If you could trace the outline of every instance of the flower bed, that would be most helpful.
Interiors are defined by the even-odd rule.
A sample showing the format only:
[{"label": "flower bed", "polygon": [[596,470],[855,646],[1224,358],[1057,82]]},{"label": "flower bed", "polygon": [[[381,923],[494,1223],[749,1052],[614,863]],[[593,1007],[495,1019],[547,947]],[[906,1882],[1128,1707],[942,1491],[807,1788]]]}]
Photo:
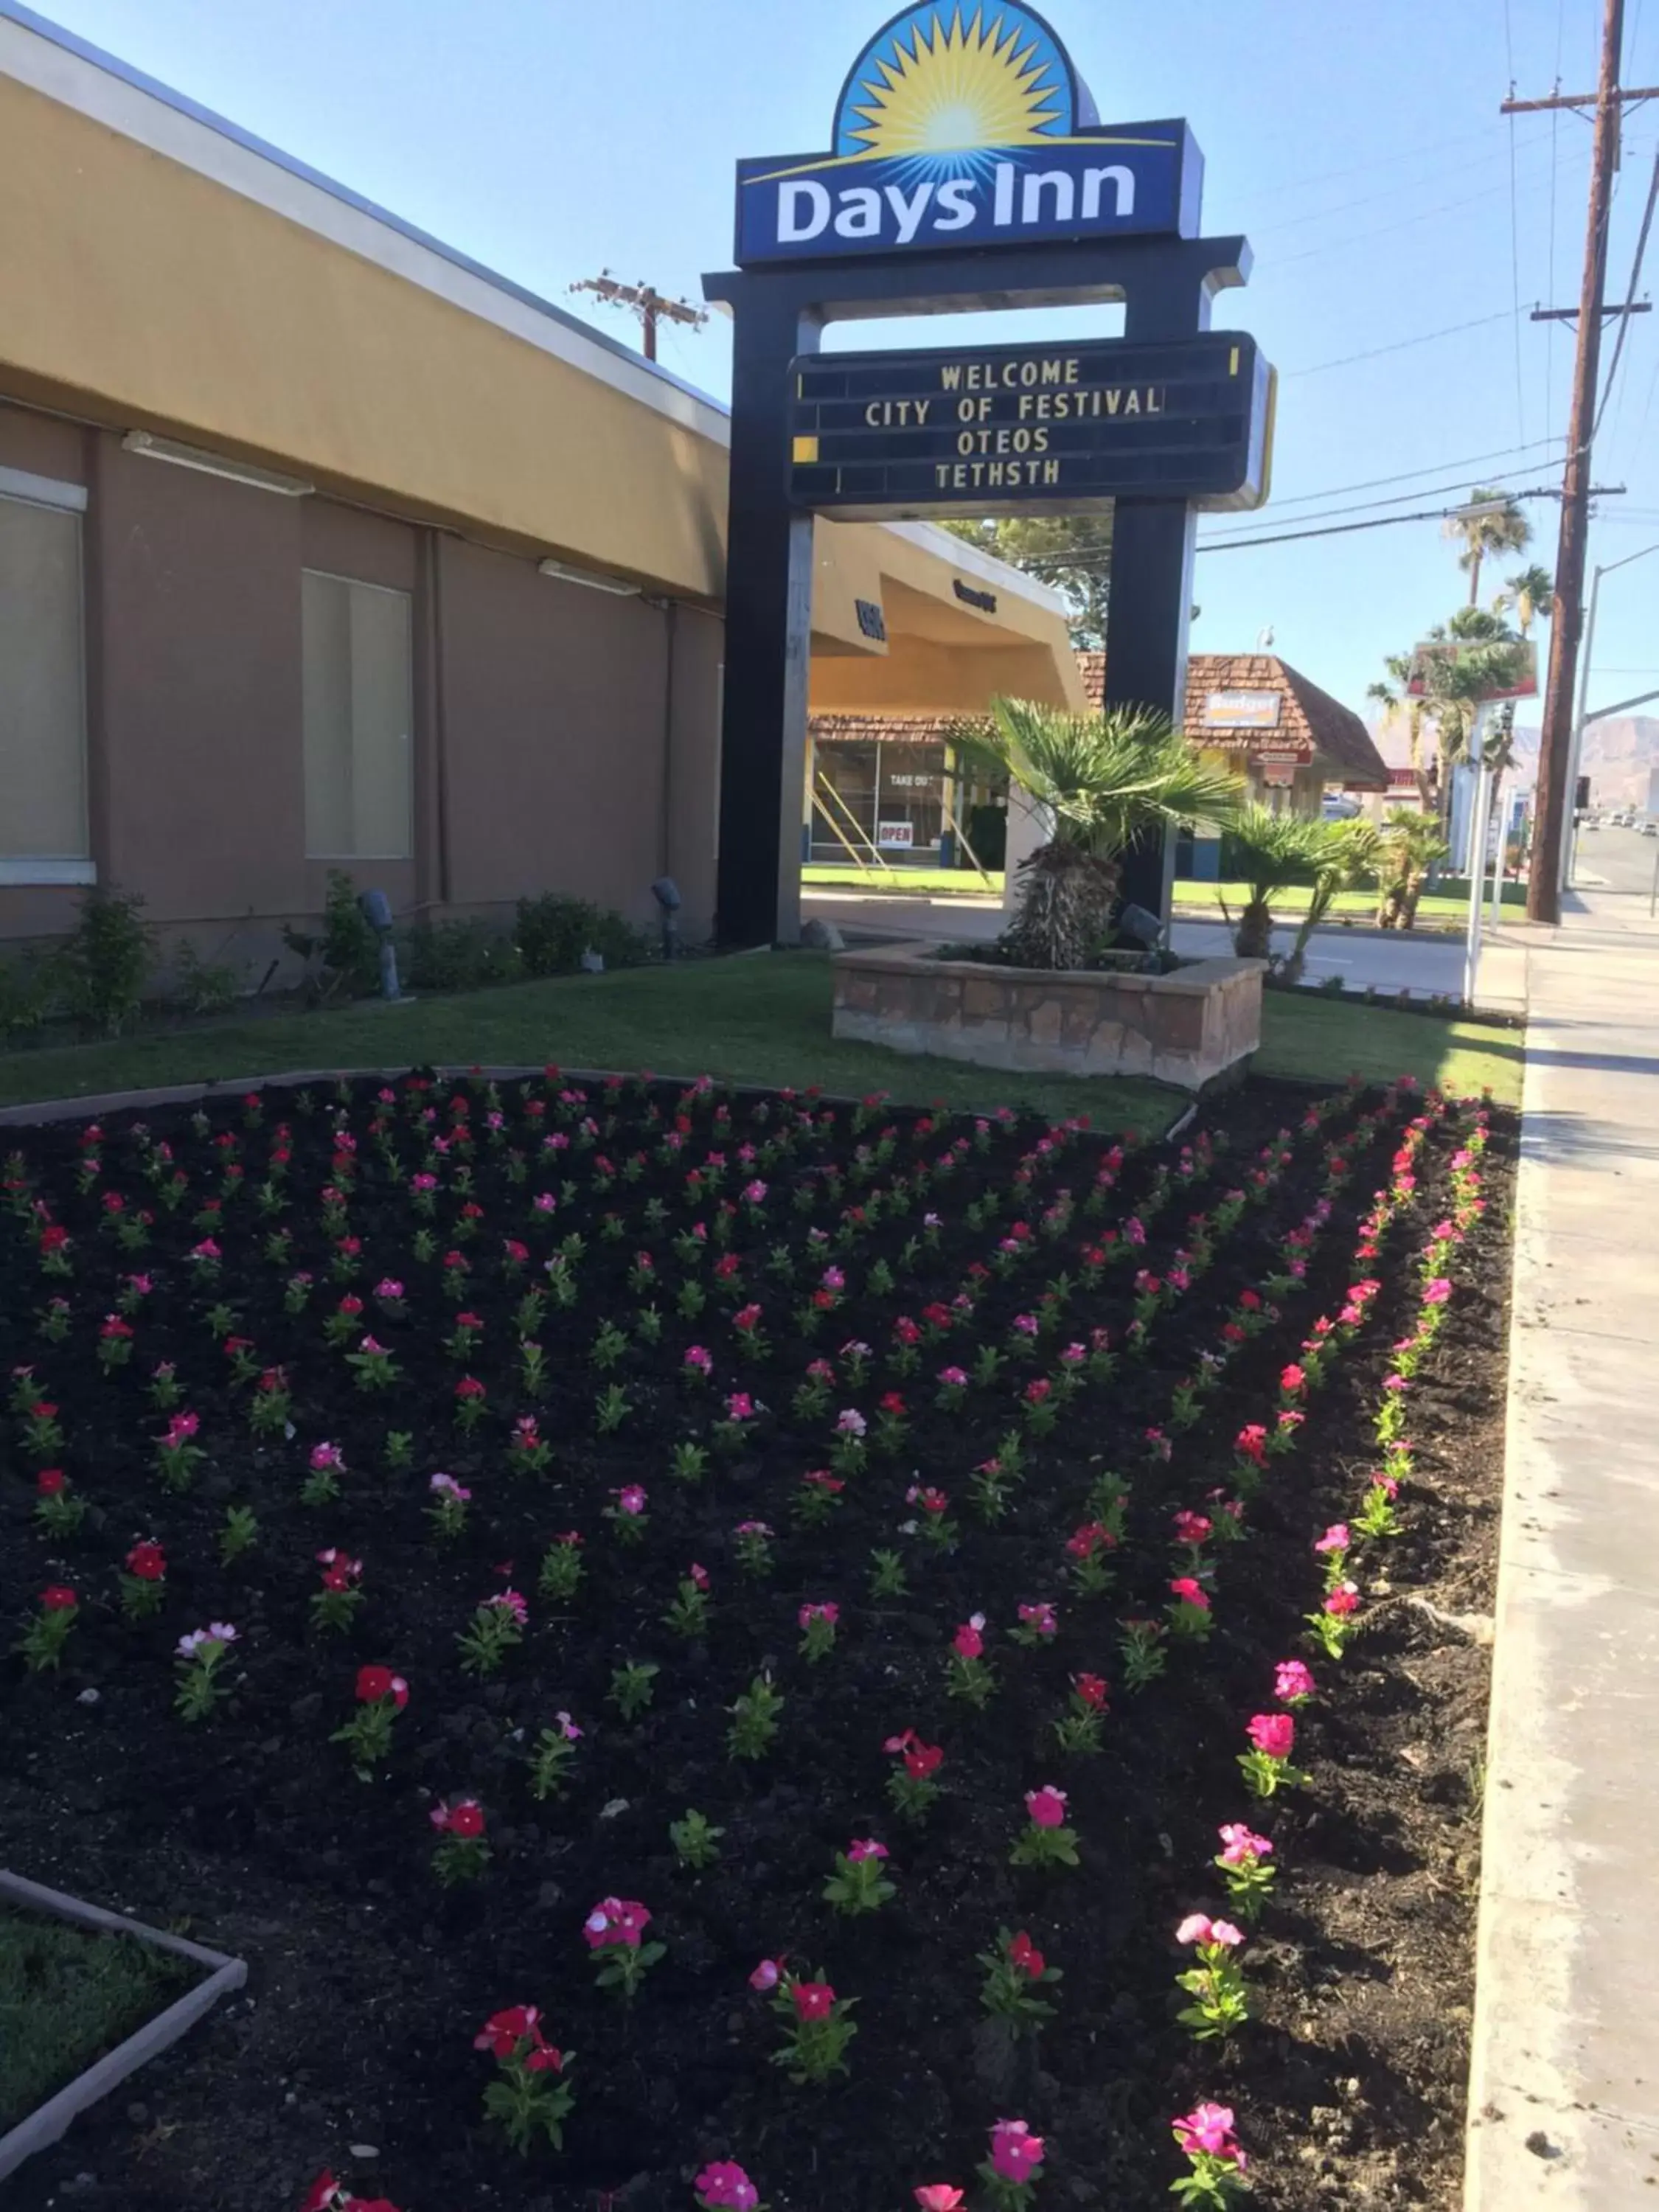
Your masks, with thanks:
[{"label": "flower bed", "polygon": [[0,1744],[0,1813],[39,1872],[118,1864],[125,1894],[161,1895],[251,1960],[257,2010],[171,2061],[182,2140],[137,2148],[99,2118],[20,2178],[19,2206],[46,2203],[61,2159],[94,2162],[125,2207],[297,2203],[318,2166],[354,2176],[310,2197],[580,2209],[995,2207],[1228,2203],[1249,2182],[1272,2207],[1331,2201],[1299,2156],[1334,2099],[1372,2142],[1408,2157],[1424,2118],[1299,2021],[1322,1932],[1308,1901],[1341,1678],[1389,1629],[1388,1572],[1433,1504],[1400,1410],[1433,1372],[1480,1217],[1485,1114],[1409,1092],[1305,1102],[1255,1085],[1177,1155],[1102,1144],[1081,1129],[611,1084],[586,1094],[550,1079],[521,1086],[362,1086],[33,1134],[9,1162],[3,1305],[14,1477],[3,1598],[21,1625]]}]

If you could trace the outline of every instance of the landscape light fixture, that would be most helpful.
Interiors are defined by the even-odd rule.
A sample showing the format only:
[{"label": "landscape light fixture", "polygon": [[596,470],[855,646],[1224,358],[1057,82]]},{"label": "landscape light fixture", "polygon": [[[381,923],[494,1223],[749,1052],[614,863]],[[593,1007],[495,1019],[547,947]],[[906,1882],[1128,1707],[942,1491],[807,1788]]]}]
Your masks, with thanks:
[{"label": "landscape light fixture", "polygon": [[539,573],[557,580],[619,597],[637,597],[641,595],[641,588],[638,584],[569,566],[548,557],[538,563]]},{"label": "landscape light fixture", "polygon": [[239,462],[148,431],[136,430],[127,433],[121,441],[124,450],[252,488],[295,498],[313,495],[316,487],[310,482],[246,463]]},{"label": "landscape light fixture", "polygon": [[380,975],[382,1001],[387,1003],[410,1003],[410,999],[401,992],[392,938],[393,915],[390,901],[384,890],[371,888],[358,894],[358,908],[380,939]]},{"label": "landscape light fixture", "polygon": [[663,875],[651,884],[652,894],[659,908],[661,923],[661,949],[665,962],[672,962],[677,955],[678,941],[678,913],[683,902],[681,892],[672,876]]}]

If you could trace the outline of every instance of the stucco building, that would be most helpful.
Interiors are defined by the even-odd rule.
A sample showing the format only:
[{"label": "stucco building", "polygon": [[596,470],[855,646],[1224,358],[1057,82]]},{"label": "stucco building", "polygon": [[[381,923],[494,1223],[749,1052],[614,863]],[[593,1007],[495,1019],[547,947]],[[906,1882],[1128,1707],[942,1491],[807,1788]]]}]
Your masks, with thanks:
[{"label": "stucco building", "polygon": [[[625,347],[14,4],[0,7],[0,940],[49,935],[68,926],[79,888],[97,880],[144,894],[150,916],[214,958],[248,964],[279,948],[282,924],[317,914],[331,866],[385,889],[402,916],[504,913],[520,895],[568,890],[644,917],[659,873],[678,878],[691,932],[714,921],[728,428],[725,410]],[[821,711],[972,712],[999,690],[1080,702],[1058,597],[932,527],[817,525],[811,698]]]}]

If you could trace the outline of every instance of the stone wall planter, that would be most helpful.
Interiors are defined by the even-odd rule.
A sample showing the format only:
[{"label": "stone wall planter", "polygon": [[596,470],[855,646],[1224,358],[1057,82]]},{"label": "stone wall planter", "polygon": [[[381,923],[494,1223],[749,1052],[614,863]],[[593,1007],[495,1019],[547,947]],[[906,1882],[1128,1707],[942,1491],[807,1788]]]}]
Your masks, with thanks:
[{"label": "stone wall planter", "polygon": [[1148,1078],[1195,1091],[1245,1065],[1260,1046],[1264,963],[1228,958],[1196,962],[1164,977],[1080,970],[1049,972],[937,957],[939,948],[913,945],[845,952],[834,959],[834,1036],[1018,1072]]},{"label": "stone wall planter", "polygon": [[224,1996],[243,1986],[247,1972],[246,1963],[0,1869],[0,1901],[96,1929],[117,1932],[192,1960],[204,1969],[201,1979],[0,2137],[0,2181],[30,2156],[60,2139],[81,2112],[106,2095],[138,2068],[173,2043]]}]

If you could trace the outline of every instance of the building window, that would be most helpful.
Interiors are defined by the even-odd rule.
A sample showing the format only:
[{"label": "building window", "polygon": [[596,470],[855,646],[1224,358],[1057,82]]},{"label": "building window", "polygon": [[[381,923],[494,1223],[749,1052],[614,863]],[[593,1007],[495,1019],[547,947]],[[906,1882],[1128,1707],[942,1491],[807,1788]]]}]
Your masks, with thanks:
[{"label": "building window", "polygon": [[307,856],[329,860],[406,860],[412,853],[412,745],[411,605],[409,593],[305,570],[302,579],[303,725]]},{"label": "building window", "polygon": [[88,883],[95,879],[88,845],[81,538],[84,489],[0,468],[0,884]]}]

